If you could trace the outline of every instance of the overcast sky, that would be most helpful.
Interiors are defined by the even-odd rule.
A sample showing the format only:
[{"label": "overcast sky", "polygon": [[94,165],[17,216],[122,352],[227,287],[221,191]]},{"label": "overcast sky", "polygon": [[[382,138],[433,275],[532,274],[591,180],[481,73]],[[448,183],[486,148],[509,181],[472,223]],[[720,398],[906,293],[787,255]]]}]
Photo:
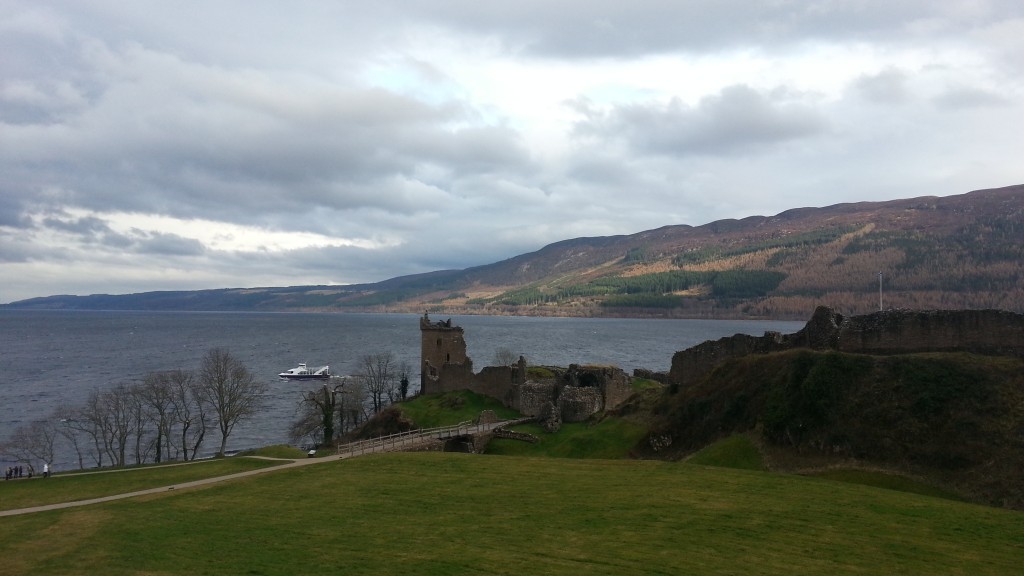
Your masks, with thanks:
[{"label": "overcast sky", "polygon": [[724,218],[775,214],[789,208],[936,195],[1024,183],[1024,3],[1017,1],[909,1],[571,0],[351,2],[0,0],[0,303],[53,294],[125,293],[158,290],[373,282],[401,275],[491,263],[569,238],[633,233],[672,224],[698,225]]}]

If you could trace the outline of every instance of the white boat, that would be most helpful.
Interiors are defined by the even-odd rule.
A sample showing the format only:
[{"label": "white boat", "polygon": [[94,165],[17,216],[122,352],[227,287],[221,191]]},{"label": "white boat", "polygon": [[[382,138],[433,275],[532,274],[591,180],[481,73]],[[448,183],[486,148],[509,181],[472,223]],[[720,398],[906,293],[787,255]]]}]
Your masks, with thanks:
[{"label": "white boat", "polygon": [[285,372],[279,373],[279,377],[283,379],[294,380],[317,380],[330,378],[330,371],[329,366],[322,366],[318,368],[310,368],[304,363],[300,363],[297,367],[290,369]]}]

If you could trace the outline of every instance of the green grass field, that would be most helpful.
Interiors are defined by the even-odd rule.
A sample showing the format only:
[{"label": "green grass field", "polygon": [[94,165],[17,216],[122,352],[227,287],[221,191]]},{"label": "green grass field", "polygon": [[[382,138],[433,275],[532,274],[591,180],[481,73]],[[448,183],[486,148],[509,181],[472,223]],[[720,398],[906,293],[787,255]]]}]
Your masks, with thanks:
[{"label": "green grass field", "polygon": [[[434,453],[404,453],[335,460],[201,488],[65,510],[4,518],[0,525],[0,556],[5,574],[501,574],[1016,574],[1024,561],[1024,514],[831,480],[681,463],[620,460],[537,458]],[[53,479],[74,486],[88,476]],[[24,486],[44,491],[47,481],[31,481]],[[0,494],[6,508],[9,487],[0,484]],[[136,471],[106,475],[128,479]]]},{"label": "green grass field", "polygon": [[512,430],[533,434],[538,438],[538,442],[533,444],[517,440],[501,439],[493,439],[488,446],[486,452],[491,455],[540,456],[563,458],[599,458],[614,459],[627,457],[630,451],[647,433],[647,428],[624,419],[610,418],[596,424],[588,423],[564,423],[556,434],[547,434],[539,424],[526,424],[513,427]]},{"label": "green grass field", "polygon": [[764,470],[765,466],[761,455],[757,448],[748,436],[743,434],[737,434],[719,441],[708,446],[696,453],[689,459],[689,463],[705,465],[754,470]]},{"label": "green grass field", "polygon": [[190,463],[122,469],[105,469],[94,472],[74,472],[55,475],[48,479],[37,478],[30,480],[23,479],[3,483],[0,487],[0,510],[7,510],[96,498],[159,487],[279,465],[282,462],[250,458],[230,458],[197,461]]}]

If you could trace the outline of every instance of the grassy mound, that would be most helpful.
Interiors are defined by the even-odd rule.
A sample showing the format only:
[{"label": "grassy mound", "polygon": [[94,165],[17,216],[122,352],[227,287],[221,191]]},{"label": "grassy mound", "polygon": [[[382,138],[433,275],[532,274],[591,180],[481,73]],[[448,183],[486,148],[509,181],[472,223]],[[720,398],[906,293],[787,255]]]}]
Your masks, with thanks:
[{"label": "grassy mound", "polygon": [[468,391],[447,392],[448,393],[419,396],[396,405],[403,415],[414,423],[415,427],[421,429],[452,425],[468,421],[475,421],[484,410],[493,410],[501,419],[512,419],[522,416],[516,411],[506,407],[499,401],[493,398]]},{"label": "grassy mound", "polygon": [[739,434],[721,440],[706,447],[689,458],[688,463],[710,466],[754,470],[765,470],[765,465],[761,453],[748,435]]}]

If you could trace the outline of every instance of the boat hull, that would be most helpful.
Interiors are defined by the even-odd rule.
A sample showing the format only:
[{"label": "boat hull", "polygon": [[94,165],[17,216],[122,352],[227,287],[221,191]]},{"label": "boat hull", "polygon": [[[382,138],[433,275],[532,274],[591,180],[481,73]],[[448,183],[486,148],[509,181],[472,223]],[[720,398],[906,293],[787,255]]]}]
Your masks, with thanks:
[{"label": "boat hull", "polygon": [[283,374],[279,374],[279,377],[286,380],[326,380],[330,378],[330,374],[316,375],[303,375]]},{"label": "boat hull", "polygon": [[299,366],[278,374],[279,378],[287,380],[324,380],[329,379],[331,375],[329,366],[323,366],[316,368],[308,367],[305,363],[301,363]]}]

